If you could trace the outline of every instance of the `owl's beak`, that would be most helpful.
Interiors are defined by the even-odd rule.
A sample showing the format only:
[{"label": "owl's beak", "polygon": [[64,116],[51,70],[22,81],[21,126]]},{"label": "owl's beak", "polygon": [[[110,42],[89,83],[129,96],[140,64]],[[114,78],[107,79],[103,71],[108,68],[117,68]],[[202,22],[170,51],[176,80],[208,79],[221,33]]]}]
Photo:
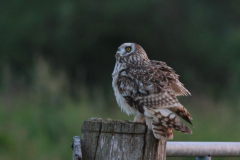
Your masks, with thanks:
[{"label": "owl's beak", "polygon": [[120,55],[120,48],[118,48],[115,56],[116,57]]},{"label": "owl's beak", "polygon": [[121,52],[120,48],[118,48],[116,54],[120,54],[120,50]]},{"label": "owl's beak", "polygon": [[115,55],[115,58],[119,57],[120,55],[121,54],[117,52]]}]

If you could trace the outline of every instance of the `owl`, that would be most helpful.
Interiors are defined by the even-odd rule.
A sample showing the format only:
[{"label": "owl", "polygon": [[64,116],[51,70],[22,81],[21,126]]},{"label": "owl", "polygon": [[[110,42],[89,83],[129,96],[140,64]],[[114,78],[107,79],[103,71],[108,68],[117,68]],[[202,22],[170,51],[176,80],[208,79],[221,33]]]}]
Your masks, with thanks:
[{"label": "owl", "polygon": [[135,43],[124,43],[117,49],[116,58],[116,62],[112,77],[113,78],[112,85],[117,102],[122,111],[129,115],[131,114],[135,115],[134,122],[139,123],[143,123],[145,122],[149,129],[153,131],[155,138],[160,139],[166,138],[167,139],[173,139],[172,129],[188,134],[192,133],[191,129],[182,122],[179,117],[185,120],[192,125],[191,121],[192,117],[185,107],[178,101],[177,96],[186,96],[191,95],[190,93],[179,80],[179,75],[176,74],[174,70],[165,63],[161,61],[151,60],[148,57],[144,49],[139,45]]}]

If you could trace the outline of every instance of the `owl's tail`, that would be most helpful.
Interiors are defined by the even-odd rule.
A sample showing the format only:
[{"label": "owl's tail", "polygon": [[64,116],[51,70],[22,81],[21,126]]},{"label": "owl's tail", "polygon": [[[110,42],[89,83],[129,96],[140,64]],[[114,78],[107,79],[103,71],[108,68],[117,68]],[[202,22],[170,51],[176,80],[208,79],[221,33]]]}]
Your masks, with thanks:
[{"label": "owl's tail", "polygon": [[169,108],[171,111],[175,113],[186,121],[193,126],[192,122],[191,121],[192,118],[190,114],[186,108],[179,103],[179,105],[178,106]]},{"label": "owl's tail", "polygon": [[166,128],[168,127],[163,126],[160,124],[154,123],[152,120],[152,127],[153,133],[155,137],[155,138],[160,139],[166,138],[169,139],[173,139],[173,135],[172,130],[171,128]]},{"label": "owl's tail", "polygon": [[192,133],[191,129],[182,122],[181,121],[173,112],[168,109],[153,109],[145,107],[144,108],[145,111],[144,114],[146,117],[146,121],[148,126],[153,130],[154,136],[158,139],[165,138],[172,139],[173,137],[172,128],[178,131],[188,134],[192,134]]},{"label": "owl's tail", "polygon": [[149,129],[152,130],[155,137],[155,138],[160,139],[173,139],[173,135],[172,130],[171,128],[168,128],[158,123],[156,123],[151,119],[147,117],[145,117],[146,123],[147,124]]}]

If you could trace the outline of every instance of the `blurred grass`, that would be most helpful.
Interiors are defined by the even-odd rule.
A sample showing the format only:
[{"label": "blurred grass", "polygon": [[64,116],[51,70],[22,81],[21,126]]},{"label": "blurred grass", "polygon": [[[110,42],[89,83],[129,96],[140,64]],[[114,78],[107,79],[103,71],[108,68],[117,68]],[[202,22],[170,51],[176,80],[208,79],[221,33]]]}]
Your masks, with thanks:
[{"label": "blurred grass", "polygon": [[[81,126],[84,120],[94,117],[100,117],[104,119],[108,118],[126,120],[132,120],[134,116],[128,116],[118,108],[112,91],[107,94],[105,90],[100,86],[95,86],[91,88],[87,88],[84,84],[76,85],[77,95],[75,99],[69,94],[69,82],[63,71],[57,73],[52,70],[49,63],[41,58],[37,58],[33,73],[34,81],[29,87],[24,86],[20,80],[14,78],[11,74],[11,69],[6,66],[5,70],[1,76],[1,80],[3,84],[0,94],[0,159],[6,160],[15,159],[46,159],[57,160],[71,159],[72,155],[72,151],[70,145],[72,141],[72,137],[76,135],[81,135]],[[192,97],[181,97],[180,100],[192,114],[194,127],[192,135],[187,135],[174,131],[174,141],[232,141],[240,141],[240,135],[239,137],[240,128],[238,123],[240,119],[238,115],[239,111],[239,102],[233,103],[227,99],[223,99],[216,102],[204,96],[193,95]],[[179,158],[169,157],[166,159],[195,159],[194,157],[186,158]],[[221,158],[213,158],[223,160],[228,158]],[[230,158],[234,160],[239,158]]]}]

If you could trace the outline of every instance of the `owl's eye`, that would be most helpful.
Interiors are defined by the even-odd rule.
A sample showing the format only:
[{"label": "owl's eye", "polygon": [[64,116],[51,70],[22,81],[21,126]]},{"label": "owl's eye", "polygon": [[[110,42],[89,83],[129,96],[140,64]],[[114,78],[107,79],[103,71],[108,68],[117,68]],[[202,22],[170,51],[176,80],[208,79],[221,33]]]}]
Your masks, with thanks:
[{"label": "owl's eye", "polygon": [[128,52],[131,51],[131,47],[127,47],[124,49]]}]

